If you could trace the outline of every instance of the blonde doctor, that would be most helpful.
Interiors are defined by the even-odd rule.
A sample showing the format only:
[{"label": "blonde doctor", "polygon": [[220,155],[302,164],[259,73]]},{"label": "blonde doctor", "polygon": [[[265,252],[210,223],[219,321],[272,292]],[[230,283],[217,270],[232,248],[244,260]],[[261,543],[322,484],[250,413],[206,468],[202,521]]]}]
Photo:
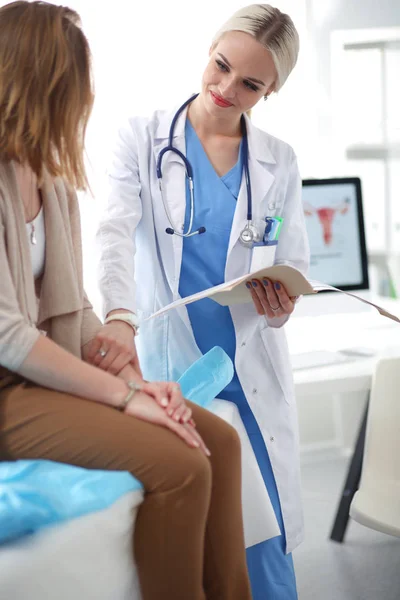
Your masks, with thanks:
[{"label": "blonde doctor", "polygon": [[[136,361],[136,350],[145,379],[175,381],[200,356],[216,345],[223,347],[235,363],[235,378],[220,395],[240,418],[262,484],[275,519],[264,526],[255,502],[253,513],[263,535],[246,550],[254,600],[292,600],[298,597],[291,553],[302,540],[303,532],[299,477],[297,425],[294,391],[283,325],[294,308],[295,301],[278,281],[248,281],[248,286],[254,302],[226,308],[207,299],[179,308],[147,322],[145,318],[172,301],[250,272],[255,246],[263,237],[266,217],[281,217],[283,222],[274,263],[292,265],[305,273],[308,266],[308,250],[301,201],[301,183],[294,152],[287,144],[256,128],[245,114],[258,102],[281,88],[297,61],[298,35],[290,18],[273,7],[259,4],[241,9],[228,20],[214,37],[199,93],[171,112],[158,111],[147,119],[132,117],[120,133],[109,175],[108,207],[98,233],[102,251],[100,282],[107,320],[93,348],[95,363],[106,369],[117,370],[125,360]],[[184,406],[178,402],[174,409],[178,420],[183,413]],[[140,321],[140,336],[132,336]]]}]

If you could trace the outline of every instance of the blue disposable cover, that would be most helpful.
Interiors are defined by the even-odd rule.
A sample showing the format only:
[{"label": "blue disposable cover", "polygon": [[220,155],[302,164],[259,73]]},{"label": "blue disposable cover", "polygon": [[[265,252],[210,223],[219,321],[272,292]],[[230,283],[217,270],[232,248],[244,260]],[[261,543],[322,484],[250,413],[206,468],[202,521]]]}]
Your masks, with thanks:
[{"label": "blue disposable cover", "polygon": [[[142,484],[129,473],[120,471],[89,470],[74,466],[45,460],[19,460],[11,462],[0,462],[0,543],[34,532],[40,528],[110,507],[120,497],[130,491],[142,489]],[[233,366],[231,360],[221,348],[215,347],[191,366],[179,380],[185,397],[206,408],[210,403],[233,378]]]},{"label": "blue disposable cover", "polygon": [[13,462],[0,462],[0,543],[37,530],[42,527],[106,508],[111,505],[121,496],[130,491],[142,489],[142,485],[127,472],[115,471],[90,470],[70,465],[44,460],[20,460]]},{"label": "blue disposable cover", "polygon": [[209,351],[189,367],[179,380],[183,395],[188,399],[204,408],[208,407],[212,401],[232,380],[234,373],[233,363],[229,357],[221,347],[216,346]]}]

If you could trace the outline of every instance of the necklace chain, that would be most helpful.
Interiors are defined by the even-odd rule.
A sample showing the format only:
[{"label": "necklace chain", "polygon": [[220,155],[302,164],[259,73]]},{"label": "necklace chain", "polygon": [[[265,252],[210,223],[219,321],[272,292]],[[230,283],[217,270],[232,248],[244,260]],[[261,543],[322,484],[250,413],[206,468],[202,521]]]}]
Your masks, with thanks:
[{"label": "necklace chain", "polygon": [[36,245],[37,244],[37,240],[35,230],[35,226],[33,216],[33,172],[31,169],[30,201],[30,218],[31,216],[30,225],[30,234],[29,234],[31,245]]}]

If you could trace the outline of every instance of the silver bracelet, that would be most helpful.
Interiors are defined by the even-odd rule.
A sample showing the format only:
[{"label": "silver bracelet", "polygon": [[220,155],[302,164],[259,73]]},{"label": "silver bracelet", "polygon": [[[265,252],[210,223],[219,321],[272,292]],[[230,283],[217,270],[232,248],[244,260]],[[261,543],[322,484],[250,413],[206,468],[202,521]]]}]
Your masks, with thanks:
[{"label": "silver bracelet", "polygon": [[136,384],[136,383],[132,381],[128,381],[127,384],[129,391],[127,395],[118,407],[117,407],[119,411],[124,412],[129,402],[134,396],[136,392],[141,391],[142,387],[140,384]]}]

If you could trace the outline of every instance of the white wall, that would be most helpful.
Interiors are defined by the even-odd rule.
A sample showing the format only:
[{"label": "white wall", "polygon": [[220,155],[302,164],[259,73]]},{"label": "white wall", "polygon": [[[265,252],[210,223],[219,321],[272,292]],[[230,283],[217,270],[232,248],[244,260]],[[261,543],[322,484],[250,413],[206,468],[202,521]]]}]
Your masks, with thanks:
[{"label": "white wall", "polygon": [[[307,0],[307,23],[309,34],[310,54],[312,70],[316,77],[315,86],[315,97],[309,96],[311,106],[315,114],[316,142],[315,147],[308,151],[306,167],[302,175],[311,177],[340,175],[340,167],[336,161],[337,155],[332,149],[335,137],[331,88],[331,61],[330,48],[331,34],[336,30],[400,27],[400,2],[396,0]],[[349,394],[336,399],[328,395],[317,397],[299,399],[298,405],[301,448],[303,452],[333,448],[340,448],[347,453],[355,441],[365,404],[365,394]],[[378,83],[371,79],[371,89]],[[343,95],[348,94],[347,90],[343,88]]]},{"label": "white wall", "polygon": [[[400,2],[396,0],[307,0],[308,28],[310,36],[309,40],[314,61],[314,70],[316,77],[316,96],[312,101],[316,113],[317,143],[313,156],[308,157],[313,166],[308,176],[326,175],[328,168],[327,164],[331,159],[331,148],[334,141],[332,100],[331,89],[331,68],[330,41],[332,32],[338,30],[375,28],[400,26]],[[373,80],[370,87],[374,86]],[[342,94],[346,94],[345,88]]]}]

